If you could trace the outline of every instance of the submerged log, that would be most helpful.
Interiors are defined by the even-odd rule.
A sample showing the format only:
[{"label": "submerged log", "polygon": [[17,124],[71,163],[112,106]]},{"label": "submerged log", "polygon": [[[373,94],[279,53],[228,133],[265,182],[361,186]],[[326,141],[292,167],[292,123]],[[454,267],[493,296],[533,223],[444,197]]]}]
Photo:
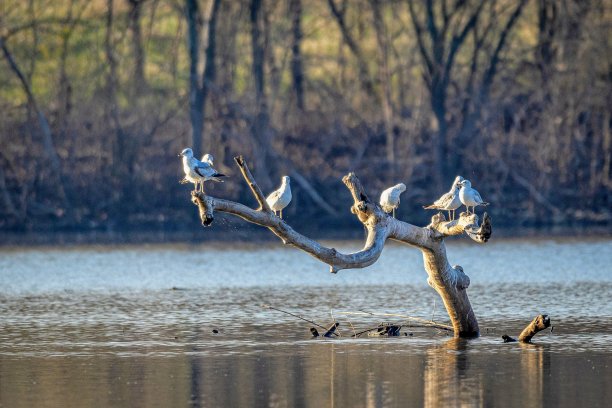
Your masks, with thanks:
[{"label": "submerged log", "polygon": [[333,248],[329,248],[299,233],[270,210],[262,193],[242,156],[238,156],[235,161],[259,205],[256,210],[236,202],[207,196],[202,193],[192,192],[192,201],[198,208],[203,225],[210,225],[214,218],[214,212],[219,211],[235,215],[249,222],[266,227],[286,244],[291,245],[308,253],[317,259],[329,265],[331,273],[335,273],[344,269],[364,268],[376,262],[381,254],[387,240],[391,239],[420,249],[423,254],[424,266],[428,276],[427,282],[441,297],[451,320],[455,336],[460,337],[475,337],[479,335],[478,323],[467,295],[470,280],[461,266],[451,266],[447,258],[444,241],[445,237],[465,234],[475,242],[484,243],[488,241],[492,233],[491,218],[485,212],[481,226],[477,215],[464,213],[456,220],[446,221],[444,215],[440,213],[433,216],[429,225],[425,227],[419,227],[396,219],[384,212],[378,204],[370,199],[360,181],[354,173],[350,173],[341,179],[353,197],[351,211],[365,227],[367,234],[363,250],[351,253],[342,253]]},{"label": "submerged log", "polygon": [[387,336],[389,337],[400,336],[401,325],[389,324],[382,324],[368,332],[368,336],[374,337]]},{"label": "submerged log", "polygon": [[550,327],[550,319],[548,315],[540,315],[535,317],[529,325],[523,330],[519,336],[519,341],[525,343],[529,343],[534,336],[539,332],[549,327]]},{"label": "submerged log", "polygon": [[[518,341],[522,343],[530,343],[532,338],[539,332],[549,327],[550,327],[550,319],[548,315],[538,315],[525,327],[519,336]],[[505,334],[501,336],[504,342],[504,343],[513,342],[517,342],[516,339]]]}]

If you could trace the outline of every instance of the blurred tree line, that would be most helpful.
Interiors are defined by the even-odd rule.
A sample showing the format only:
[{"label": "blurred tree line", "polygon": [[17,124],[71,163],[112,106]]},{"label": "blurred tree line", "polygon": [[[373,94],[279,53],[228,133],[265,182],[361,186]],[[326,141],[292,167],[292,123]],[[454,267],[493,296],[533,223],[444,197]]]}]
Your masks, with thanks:
[{"label": "blurred tree line", "polygon": [[243,153],[264,190],[272,190],[283,174],[291,175],[295,201],[286,212],[289,217],[311,224],[338,226],[350,222],[349,198],[339,179],[350,170],[357,173],[373,196],[398,181],[407,184],[398,216],[422,223],[431,215],[420,208],[448,189],[456,173],[470,179],[488,202],[497,225],[604,223],[612,222],[612,102],[611,4],[604,0],[230,0],[4,0],[0,10],[0,229],[172,227],[197,220],[186,186],[178,184],[182,170],[177,154],[188,145],[199,155],[212,152],[218,169],[232,176],[226,183],[210,186],[211,194],[250,203],[252,199],[231,158]]}]

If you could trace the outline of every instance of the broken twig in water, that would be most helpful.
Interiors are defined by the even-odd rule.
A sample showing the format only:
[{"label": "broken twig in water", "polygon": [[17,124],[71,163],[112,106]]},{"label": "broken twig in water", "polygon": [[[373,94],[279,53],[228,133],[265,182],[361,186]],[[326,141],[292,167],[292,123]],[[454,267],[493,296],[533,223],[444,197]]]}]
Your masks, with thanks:
[{"label": "broken twig in water", "polygon": [[326,333],[323,336],[328,338],[332,336],[333,335],[337,335],[339,334],[335,333],[336,330],[339,325],[339,323],[335,322],[328,328]]},{"label": "broken twig in water", "polygon": [[[349,315],[362,315],[392,317],[397,317],[412,321],[415,321],[420,323],[427,327],[437,328],[443,330],[449,331],[453,331],[452,326],[434,322],[428,320],[400,314],[384,313],[374,313],[361,311],[359,312],[337,312],[338,314]],[[364,333],[371,330],[369,329],[360,333]]]},{"label": "broken twig in water", "polygon": [[[262,307],[280,312],[297,318],[301,320],[305,321],[318,327],[326,331],[326,335],[329,330],[329,329],[313,321],[304,318],[300,316],[287,311],[285,311],[269,305],[263,304]],[[331,333],[337,336],[339,335],[333,331]]]}]

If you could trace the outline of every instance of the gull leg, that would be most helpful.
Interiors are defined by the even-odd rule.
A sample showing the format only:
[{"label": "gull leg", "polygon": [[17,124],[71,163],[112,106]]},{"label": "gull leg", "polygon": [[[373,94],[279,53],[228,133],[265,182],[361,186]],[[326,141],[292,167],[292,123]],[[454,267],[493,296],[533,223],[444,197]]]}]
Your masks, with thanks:
[{"label": "gull leg", "polygon": [[280,211],[280,218],[282,219],[283,218],[282,213],[282,208]]},{"label": "gull leg", "polygon": [[392,213],[393,218],[395,218],[395,208],[393,208]]}]

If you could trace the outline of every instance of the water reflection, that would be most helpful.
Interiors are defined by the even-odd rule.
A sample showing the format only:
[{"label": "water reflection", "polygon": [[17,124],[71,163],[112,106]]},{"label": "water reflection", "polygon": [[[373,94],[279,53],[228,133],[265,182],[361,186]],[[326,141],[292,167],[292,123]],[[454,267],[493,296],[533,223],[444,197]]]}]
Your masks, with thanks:
[{"label": "water reflection", "polygon": [[522,349],[521,356],[522,397],[528,406],[542,406],[544,401],[544,372],[550,373],[550,353],[545,352],[547,346],[538,344],[527,344],[519,343],[520,348]]},{"label": "water reflection", "polygon": [[606,386],[611,380],[609,354],[570,353],[558,354],[544,346],[506,345],[494,339],[470,340],[402,339],[333,340],[313,340],[269,347],[260,344],[254,354],[202,354],[187,346],[184,352],[161,356],[154,352],[148,356],[122,357],[101,351],[90,356],[21,358],[0,356],[0,404],[11,407],[42,406],[128,406],[132,407],[199,406],[203,407],[300,406],[326,407],[353,406],[377,407],[384,406],[497,406],[541,406],[545,402],[554,401],[554,406],[603,406],[609,395]]},{"label": "water reflection", "polygon": [[483,385],[480,377],[470,374],[470,366],[469,355],[466,351],[469,345],[469,340],[461,339],[450,339],[441,345],[430,348],[426,353],[427,359],[424,376],[425,380],[424,389],[424,407],[453,406],[483,406]]}]

